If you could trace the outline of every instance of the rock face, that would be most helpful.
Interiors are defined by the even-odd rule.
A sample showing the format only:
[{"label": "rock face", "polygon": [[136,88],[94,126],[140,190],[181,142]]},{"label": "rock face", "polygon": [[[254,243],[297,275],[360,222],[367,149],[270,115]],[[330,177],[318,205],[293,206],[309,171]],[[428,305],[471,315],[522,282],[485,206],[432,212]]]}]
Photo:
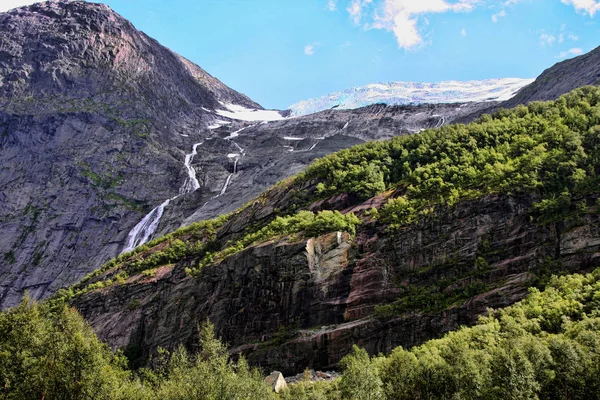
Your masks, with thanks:
[{"label": "rock face", "polygon": [[[466,324],[471,324],[490,307],[503,307],[521,299],[544,271],[584,271],[596,266],[600,255],[599,215],[593,212],[582,219],[543,225],[531,221],[530,210],[536,199],[529,196],[491,196],[461,203],[452,208],[438,210],[430,217],[393,234],[369,223],[353,238],[344,233],[332,233],[317,238],[297,239],[284,238],[252,247],[203,270],[199,279],[186,276],[183,268],[194,266],[197,260],[191,259],[159,268],[153,277],[138,275],[130,278],[126,284],[90,292],[76,299],[74,304],[91,324],[100,337],[115,348],[124,348],[142,364],[160,347],[171,348],[180,343],[193,344],[198,323],[209,317],[220,336],[231,346],[234,354],[243,353],[251,363],[289,375],[301,372],[306,367],[318,369],[333,368],[355,343],[372,353],[387,352],[400,345],[410,347]],[[262,215],[241,213],[220,231],[224,241],[240,227],[275,210],[269,207]],[[392,305],[398,298],[405,298],[408,307],[399,310]],[[286,202],[284,196],[271,205],[276,207]]]},{"label": "rock face", "polygon": [[[0,250],[0,308],[11,306],[28,290],[34,298],[43,298],[73,283],[122,251],[130,231],[150,210],[179,194],[191,171],[183,163],[194,147],[198,150],[189,165],[198,178],[198,190],[175,199],[166,208],[154,236],[170,232],[176,228],[234,210],[280,180],[303,170],[313,159],[364,141],[388,138],[456,122],[467,122],[491,108],[489,103],[444,104],[415,106],[393,106],[375,105],[351,111],[334,110],[270,123],[244,122],[223,115],[224,103],[260,110],[260,105],[226,86],[194,64],[157,43],[105,6],[78,1],[41,3],[0,14]],[[597,82],[597,49],[590,54],[560,63],[526,88],[508,105],[539,99],[550,99],[579,85]]]},{"label": "rock face", "polygon": [[313,159],[364,141],[390,137],[444,124],[480,108],[477,104],[412,107],[374,106],[347,112],[329,112],[267,124],[238,121],[223,115],[224,103],[260,110],[260,105],[222,84],[199,67],[158,44],[106,6],[77,1],[39,3],[0,14],[0,200],[0,309],[15,304],[27,289],[34,298],[45,298],[61,287],[70,285],[122,251],[132,228],[153,208],[179,194],[189,172],[183,161],[196,144],[197,154],[190,164],[198,178],[200,189],[173,201],[167,208],[155,235],[232,210],[251,199],[276,182],[304,169]]},{"label": "rock face", "polygon": [[120,252],[129,230],[154,206],[177,193],[186,176],[182,161],[197,137],[211,134],[205,127],[216,119],[213,110],[221,106],[219,102],[235,103],[248,107],[260,107],[243,95],[230,89],[198,67],[167,49],[137,30],[127,21],[103,5],[74,1],[41,3],[0,14],[0,186],[0,307],[13,306],[27,289],[34,298],[42,298],[63,286],[74,282]]},{"label": "rock face", "polygon": [[[413,106],[397,106],[375,105],[355,110],[330,110],[307,116],[268,123],[249,123],[228,125],[213,131],[218,137],[204,141],[198,148],[198,155],[193,163],[204,191],[174,201],[166,209],[158,231],[161,235],[185,225],[233,211],[256,197],[279,181],[303,171],[312,161],[331,153],[366,141],[386,139],[448,124],[459,118],[465,117],[486,107],[488,103],[466,103]],[[224,182],[228,182],[227,190],[221,195]],[[237,132],[233,138],[230,132]]]}]

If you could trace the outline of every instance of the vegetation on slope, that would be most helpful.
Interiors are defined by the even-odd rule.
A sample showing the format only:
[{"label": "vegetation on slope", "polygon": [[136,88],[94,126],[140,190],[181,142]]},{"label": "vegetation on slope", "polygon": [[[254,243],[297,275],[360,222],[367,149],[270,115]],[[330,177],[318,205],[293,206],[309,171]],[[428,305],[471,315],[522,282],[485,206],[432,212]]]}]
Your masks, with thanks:
[{"label": "vegetation on slope", "polygon": [[[325,199],[345,193],[356,203],[385,191],[392,190],[392,195],[383,206],[370,212],[368,219],[392,231],[416,222],[432,214],[435,208],[452,207],[459,201],[477,198],[490,193],[528,192],[539,200],[531,212],[538,222],[544,223],[584,214],[595,204],[585,202],[585,196],[598,193],[600,161],[600,87],[585,87],[576,90],[554,102],[534,103],[511,110],[503,110],[468,125],[454,125],[386,141],[366,143],[328,156],[316,161],[303,173],[282,185],[294,196],[277,214],[246,226],[242,233],[232,236],[218,234],[228,222],[235,221],[244,210],[259,210],[270,202],[278,187],[267,192],[256,201],[230,215],[192,225],[140,247],[111,261],[73,288],[61,292],[58,296],[67,299],[74,295],[124,282],[132,275],[142,273],[151,275],[156,268],[186,260],[195,260],[195,266],[186,271],[199,277],[203,268],[216,263],[250,246],[286,235],[311,236],[342,229],[351,233],[362,223],[352,215],[345,216],[326,210],[316,214],[305,210],[315,199]],[[461,299],[471,292],[457,294],[455,299]],[[390,313],[382,309],[381,316]]]},{"label": "vegetation on slope", "polygon": [[[341,362],[344,372],[338,381],[313,383],[304,381],[292,386],[278,397],[285,399],[550,399],[583,399],[600,397],[600,384],[597,377],[600,372],[600,268],[591,274],[554,277],[544,292],[533,288],[525,300],[503,310],[492,311],[475,326],[462,329],[409,350],[397,348],[388,356],[369,357],[365,351],[357,347]],[[74,310],[66,308],[53,309],[46,304],[35,304],[26,299],[19,306],[0,315],[0,397],[7,399],[55,398],[85,399],[278,399],[263,382],[262,374],[248,366],[243,359],[236,362],[229,360],[226,347],[215,337],[209,322],[200,329],[199,353],[192,355],[181,347],[172,353],[161,352],[152,369],[128,370],[123,356],[119,353],[114,354],[96,338],[92,330]]]},{"label": "vegetation on slope", "polygon": [[[436,206],[452,206],[457,202],[491,193],[530,192],[540,199],[532,213],[543,223],[588,211],[582,199],[591,193],[597,193],[600,149],[600,88],[581,88],[554,102],[536,103],[484,117],[474,124],[453,126],[384,142],[369,143],[322,158],[286,187],[297,192],[297,202],[257,225],[247,227],[230,242],[222,243],[218,240],[219,231],[243,211],[193,225],[156,240],[114,260],[75,287],[62,292],[55,300],[39,305],[26,300],[18,307],[0,315],[0,395],[8,399],[35,398],[172,398],[268,398],[274,396],[262,382],[262,377],[243,362],[230,362],[223,346],[215,339],[210,328],[202,329],[200,354],[191,355],[181,348],[172,354],[161,353],[154,370],[128,371],[124,357],[103,345],[76,312],[63,306],[61,301],[83,292],[126,280],[131,275],[190,258],[198,260],[197,274],[203,266],[219,261],[247,247],[285,235],[317,235],[338,229],[353,233],[361,222],[355,215],[324,210],[317,213],[301,210],[307,206],[311,186],[323,199],[345,192],[358,202],[392,188],[395,192],[381,209],[369,213],[369,219],[396,229],[419,220]],[[554,278],[544,293],[532,288],[529,298],[512,307],[491,313],[475,327],[463,329],[410,350],[398,348],[388,357],[371,357],[357,347],[342,363],[346,371],[339,381],[331,384],[302,382],[283,394],[284,398],[416,399],[479,398],[599,398],[600,386],[596,381],[600,360],[600,270],[592,274]],[[411,310],[416,304],[399,302],[392,307]],[[261,207],[273,192],[267,192],[255,207]]]},{"label": "vegetation on slope", "polygon": [[491,193],[523,191],[538,194],[543,200],[539,206],[539,212],[552,214],[570,211],[572,200],[597,190],[599,179],[597,173],[600,163],[600,87],[586,87],[576,90],[553,102],[539,102],[487,115],[468,125],[453,125],[385,141],[371,142],[341,151],[316,161],[296,179],[297,183],[319,181],[317,189],[323,197],[345,192],[364,200],[388,189],[398,189],[398,195],[381,209],[379,216],[380,222],[398,227],[416,221],[420,215],[429,213],[431,207],[440,204],[452,205],[461,200],[475,198]]}]

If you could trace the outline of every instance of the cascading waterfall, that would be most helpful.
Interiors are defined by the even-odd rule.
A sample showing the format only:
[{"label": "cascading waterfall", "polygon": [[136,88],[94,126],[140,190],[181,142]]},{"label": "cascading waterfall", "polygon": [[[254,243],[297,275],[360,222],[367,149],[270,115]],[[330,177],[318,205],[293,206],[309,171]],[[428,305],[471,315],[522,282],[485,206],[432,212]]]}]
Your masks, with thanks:
[{"label": "cascading waterfall", "polygon": [[197,148],[204,143],[202,142],[193,144],[192,153],[186,155],[185,158],[184,164],[188,172],[188,176],[183,184],[179,190],[179,194],[182,195],[192,192],[196,190],[200,187],[199,182],[197,179],[195,170],[192,166],[193,159],[197,154]]},{"label": "cascading waterfall", "polygon": [[220,193],[217,197],[221,196],[225,194],[230,182],[233,175],[234,174],[229,174]]},{"label": "cascading waterfall", "polygon": [[189,175],[179,190],[179,195],[167,200],[150,211],[129,233],[127,243],[122,252],[123,253],[131,251],[137,247],[148,242],[157,229],[165,209],[168,204],[173,200],[185,194],[193,192],[199,188],[200,186],[196,176],[196,172],[192,165],[193,160],[197,153],[197,149],[203,142],[193,144],[192,153],[186,154],[184,164]]},{"label": "cascading waterfall", "polygon": [[[167,200],[152,210],[129,232],[127,243],[122,252],[123,253],[128,252],[148,242],[158,227],[166,206],[172,201],[181,196],[199,189],[200,185],[196,176],[196,172],[192,165],[194,158],[198,152],[198,147],[204,143],[200,142],[193,145],[192,152],[185,155],[184,165],[187,171],[188,175],[184,183],[179,190],[179,195]],[[240,154],[230,154],[234,159],[233,173],[229,174],[219,194],[215,198],[225,194],[233,176],[237,171],[237,166],[239,159],[245,155],[245,150],[236,143],[232,139],[238,136],[241,131],[250,127],[246,127],[231,133],[231,134],[225,138],[236,146]]]},{"label": "cascading waterfall", "polygon": [[221,196],[225,194],[233,176],[237,173],[237,163],[241,157],[245,156],[245,150],[234,141],[232,139],[238,136],[238,133],[246,128],[241,129],[233,133],[224,139],[229,141],[235,145],[239,151],[239,153],[228,154],[228,158],[234,158],[234,164],[233,173],[229,174],[219,195],[215,196],[215,198]]},{"label": "cascading waterfall", "polygon": [[122,253],[128,252],[147,242],[156,230],[163,214],[165,207],[175,198],[167,200],[160,205],[156,207],[141,220],[129,233],[127,243]]}]

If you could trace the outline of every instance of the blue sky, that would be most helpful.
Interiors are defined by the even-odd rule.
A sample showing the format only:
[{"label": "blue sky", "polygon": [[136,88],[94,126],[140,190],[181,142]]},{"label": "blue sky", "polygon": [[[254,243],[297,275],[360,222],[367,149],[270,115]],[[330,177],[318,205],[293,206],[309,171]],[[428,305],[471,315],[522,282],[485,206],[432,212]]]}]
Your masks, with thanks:
[{"label": "blue sky", "polygon": [[[106,0],[106,4],[134,23],[136,27],[199,65],[231,87],[246,94],[267,108],[285,108],[297,101],[364,84],[391,81],[415,81],[430,82],[510,77],[533,78],[558,61],[591,50],[600,44],[600,0]],[[0,9],[32,2],[28,0],[0,0]]]}]

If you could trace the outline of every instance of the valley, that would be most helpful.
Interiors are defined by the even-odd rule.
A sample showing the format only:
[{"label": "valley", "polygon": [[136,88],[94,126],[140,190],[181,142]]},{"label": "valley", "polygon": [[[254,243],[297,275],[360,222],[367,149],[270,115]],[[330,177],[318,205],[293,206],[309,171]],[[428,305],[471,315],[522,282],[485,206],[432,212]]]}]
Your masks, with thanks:
[{"label": "valley", "polygon": [[[494,380],[526,375],[514,398],[584,398],[586,393],[600,393],[593,379],[598,363],[598,258],[600,254],[599,128],[600,124],[600,49],[555,64],[535,79],[508,78],[440,83],[389,82],[352,88],[296,103],[287,110],[268,110],[142,32],[106,5],[69,0],[41,2],[0,13],[0,308],[0,379],[0,393],[15,399],[41,397],[27,387],[55,388],[54,394],[90,386],[86,399],[105,392],[108,398],[185,398],[178,390],[197,391],[198,376],[232,398],[332,398],[424,398],[506,398],[505,385]],[[307,370],[335,372],[336,379],[298,378],[289,390],[275,395],[262,377],[278,370],[287,378]],[[66,375],[87,371],[70,388],[50,366],[60,357]],[[560,368],[578,358],[590,368],[573,373]],[[26,383],[33,375],[56,380]],[[69,363],[73,354],[81,354],[76,368]],[[205,393],[196,398],[229,398]],[[426,353],[438,352],[434,363]],[[501,371],[502,364],[520,366]],[[71,344],[62,330],[75,338]]]}]

